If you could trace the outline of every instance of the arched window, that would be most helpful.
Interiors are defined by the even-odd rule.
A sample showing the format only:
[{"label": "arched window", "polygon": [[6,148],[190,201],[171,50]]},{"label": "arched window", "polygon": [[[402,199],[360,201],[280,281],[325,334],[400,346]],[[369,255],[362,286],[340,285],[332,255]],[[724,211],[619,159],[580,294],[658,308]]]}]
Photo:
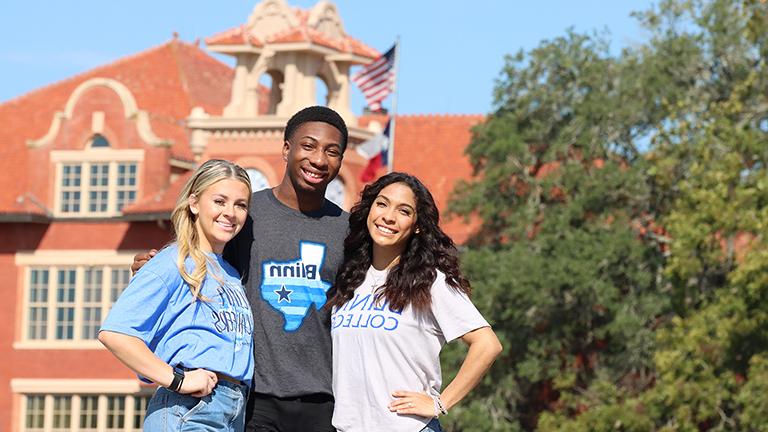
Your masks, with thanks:
[{"label": "arched window", "polygon": [[94,134],[92,138],[91,137],[90,146],[92,148],[107,148],[111,147],[109,142],[103,135],[99,134]]},{"label": "arched window", "polygon": [[337,177],[329,183],[327,187],[325,197],[330,201],[343,208],[344,201],[345,195],[345,185],[343,181],[340,177]]},{"label": "arched window", "polygon": [[330,98],[330,94],[329,87],[326,81],[322,76],[318,75],[315,80],[316,102],[317,105],[328,106]]},{"label": "arched window", "polygon": [[269,182],[265,175],[260,171],[254,168],[247,168],[246,171],[248,175],[251,182],[252,190],[254,192],[265,189],[270,188]]},{"label": "arched window", "polygon": [[270,115],[274,115],[276,112],[278,104],[282,103],[283,94],[282,90],[284,78],[282,73],[277,70],[270,70],[261,75],[259,82],[260,87],[259,91],[261,96],[268,96],[268,99],[266,103],[260,103],[259,112]]}]

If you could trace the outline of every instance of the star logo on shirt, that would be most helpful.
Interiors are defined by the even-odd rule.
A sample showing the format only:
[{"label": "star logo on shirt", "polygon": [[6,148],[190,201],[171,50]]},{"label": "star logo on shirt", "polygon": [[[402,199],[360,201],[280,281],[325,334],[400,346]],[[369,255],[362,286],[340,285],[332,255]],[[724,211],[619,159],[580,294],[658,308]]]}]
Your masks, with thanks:
[{"label": "star logo on shirt", "polygon": [[274,292],[279,296],[278,300],[278,304],[284,300],[290,303],[291,302],[290,295],[293,291],[291,290],[286,289],[285,285],[282,285],[280,289],[281,290],[275,290]]}]

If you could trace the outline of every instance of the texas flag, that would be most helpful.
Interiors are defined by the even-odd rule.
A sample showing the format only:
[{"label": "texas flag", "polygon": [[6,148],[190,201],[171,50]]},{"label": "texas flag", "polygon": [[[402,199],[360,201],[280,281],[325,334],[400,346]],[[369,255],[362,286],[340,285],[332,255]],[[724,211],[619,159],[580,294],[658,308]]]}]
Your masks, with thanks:
[{"label": "texas flag", "polygon": [[356,151],[368,160],[368,164],[361,174],[361,181],[366,183],[371,181],[376,178],[376,175],[379,168],[388,166],[388,163],[391,156],[389,153],[390,145],[390,119],[382,132],[370,139],[357,146]]}]

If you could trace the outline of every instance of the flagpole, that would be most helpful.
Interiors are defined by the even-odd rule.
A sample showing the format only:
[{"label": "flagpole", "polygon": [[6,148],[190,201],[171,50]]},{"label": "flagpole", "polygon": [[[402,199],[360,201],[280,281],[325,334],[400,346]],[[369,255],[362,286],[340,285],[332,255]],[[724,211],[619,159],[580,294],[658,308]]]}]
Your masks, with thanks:
[{"label": "flagpole", "polygon": [[400,36],[398,35],[396,39],[395,48],[395,78],[393,84],[393,94],[392,108],[390,116],[390,128],[389,147],[388,151],[389,155],[387,166],[387,173],[393,172],[395,149],[394,145],[395,141],[396,120],[397,110],[398,90],[397,82],[399,75],[400,49]]}]

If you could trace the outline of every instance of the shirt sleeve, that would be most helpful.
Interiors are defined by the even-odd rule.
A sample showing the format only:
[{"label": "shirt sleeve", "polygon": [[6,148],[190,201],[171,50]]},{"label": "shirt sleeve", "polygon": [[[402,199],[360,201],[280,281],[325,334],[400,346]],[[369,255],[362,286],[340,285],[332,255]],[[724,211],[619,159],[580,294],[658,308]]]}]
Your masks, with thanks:
[{"label": "shirt sleeve", "polygon": [[147,270],[138,272],[131,280],[110,311],[102,325],[101,330],[111,331],[139,338],[149,345],[154,338],[162,322],[163,315],[168,305],[171,295],[171,291],[164,280],[152,271]]},{"label": "shirt sleeve", "polygon": [[432,302],[431,309],[437,324],[447,343],[479,328],[490,326],[465,293],[456,290],[446,284],[444,276],[439,273],[432,287]]}]

